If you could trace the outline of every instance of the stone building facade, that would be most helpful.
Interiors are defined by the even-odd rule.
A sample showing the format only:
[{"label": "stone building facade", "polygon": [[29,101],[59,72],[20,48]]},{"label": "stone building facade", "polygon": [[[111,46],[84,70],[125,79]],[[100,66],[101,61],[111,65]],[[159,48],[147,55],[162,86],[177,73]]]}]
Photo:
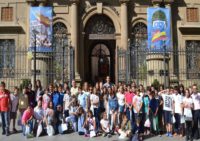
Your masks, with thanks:
[{"label": "stone building facade", "polygon": [[[167,84],[177,83],[177,82],[189,85],[197,81],[200,77],[200,62],[199,58],[200,54],[200,2],[196,0],[120,0],[8,0],[0,2],[0,51],[1,56],[0,61],[1,73],[0,78],[8,83],[9,86],[14,86],[19,84],[23,79],[32,79],[33,65],[33,60],[30,59],[27,51],[29,43],[29,10],[31,6],[53,6],[53,22],[54,28],[65,34],[67,41],[67,46],[74,48],[73,63],[74,78],[78,81],[95,81],[103,79],[106,75],[110,75],[114,82],[123,81],[137,80],[145,85],[149,85],[156,79],[163,84],[165,79]],[[138,60],[145,62],[144,66],[134,71],[134,65],[128,65],[128,57],[121,58],[120,53],[129,49],[131,45],[133,47],[145,48],[147,43],[147,7],[158,7],[161,6],[171,8],[171,20],[172,31],[173,51],[167,55],[159,54],[150,55],[143,53],[138,53]],[[52,55],[44,54],[37,54],[36,62],[37,72],[37,79],[40,79],[45,87],[50,81],[49,77],[53,77],[48,74],[50,68],[55,64],[51,63],[59,58],[52,59]],[[65,81],[69,80],[68,73],[65,74]],[[62,48],[58,43],[55,47]],[[59,74],[62,73],[62,70],[55,72]],[[139,41],[139,45],[136,45],[135,41]],[[56,81],[54,77],[51,81]],[[138,76],[140,72],[140,81]],[[68,57],[64,55],[63,58]]]}]

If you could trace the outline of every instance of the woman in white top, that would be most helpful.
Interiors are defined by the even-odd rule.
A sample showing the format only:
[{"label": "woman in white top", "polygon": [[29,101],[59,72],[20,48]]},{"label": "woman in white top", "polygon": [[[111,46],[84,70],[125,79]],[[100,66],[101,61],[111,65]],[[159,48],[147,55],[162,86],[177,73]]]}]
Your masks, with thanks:
[{"label": "woman in white top", "polygon": [[183,99],[184,117],[185,115],[186,132],[186,141],[191,140],[192,140],[192,110],[194,106],[194,104],[192,98],[191,98],[189,89],[186,89],[185,92],[185,97]]},{"label": "woman in white top", "polygon": [[93,88],[93,94],[91,94],[90,99],[91,105],[90,109],[93,113],[93,114],[96,119],[97,123],[97,127],[99,127],[99,95],[97,91],[97,88]]},{"label": "woman in white top", "polygon": [[118,122],[120,126],[122,122],[122,114],[124,113],[125,105],[125,95],[124,94],[122,86],[121,88],[120,86],[116,95],[118,100],[118,102],[119,108],[118,106],[119,111],[119,115],[118,115],[119,117]]}]

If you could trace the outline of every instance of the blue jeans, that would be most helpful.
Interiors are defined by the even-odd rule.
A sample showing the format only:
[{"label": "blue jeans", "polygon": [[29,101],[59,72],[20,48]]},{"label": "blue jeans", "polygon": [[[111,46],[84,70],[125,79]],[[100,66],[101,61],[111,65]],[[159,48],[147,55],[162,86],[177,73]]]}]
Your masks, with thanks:
[{"label": "blue jeans", "polygon": [[[31,120],[29,121],[28,121],[27,125],[30,127],[29,134],[32,132],[33,128],[33,121]],[[26,133],[26,125],[22,125],[22,127],[23,135],[26,136],[25,131]]]},{"label": "blue jeans", "polygon": [[200,122],[200,110],[194,110],[193,113],[193,119],[194,123],[193,128],[193,135],[194,139],[199,139],[199,135],[200,137],[199,132],[198,125]]},{"label": "blue jeans", "polygon": [[180,124],[181,119],[181,115],[177,113],[175,113],[174,116],[175,118],[174,131],[179,134],[180,133],[180,129],[181,123]]},{"label": "blue jeans", "polygon": [[100,126],[99,113],[99,108],[94,108],[94,116],[96,120],[96,126],[98,130]]},{"label": "blue jeans", "polygon": [[2,129],[4,133],[8,133],[9,132],[10,120],[10,112],[1,112],[2,124]]}]

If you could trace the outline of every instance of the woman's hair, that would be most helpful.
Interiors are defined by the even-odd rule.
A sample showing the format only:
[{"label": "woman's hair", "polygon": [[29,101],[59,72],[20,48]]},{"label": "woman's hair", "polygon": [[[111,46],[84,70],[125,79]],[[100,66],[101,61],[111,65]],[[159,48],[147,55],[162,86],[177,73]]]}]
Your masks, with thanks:
[{"label": "woman's hair", "polygon": [[88,111],[88,117],[90,113],[91,114],[93,118],[93,114],[91,110]]},{"label": "woman's hair", "polygon": [[84,110],[83,107],[80,107],[78,111],[78,116],[80,116],[86,112]]}]

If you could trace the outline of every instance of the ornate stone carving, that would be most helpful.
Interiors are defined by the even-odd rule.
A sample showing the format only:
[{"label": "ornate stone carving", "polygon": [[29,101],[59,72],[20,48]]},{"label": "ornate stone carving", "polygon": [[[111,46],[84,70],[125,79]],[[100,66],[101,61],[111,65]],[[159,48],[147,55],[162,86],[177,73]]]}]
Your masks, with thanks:
[{"label": "ornate stone carving", "polygon": [[90,19],[86,27],[86,33],[89,34],[114,34],[115,32],[115,28],[112,22],[108,17],[101,15],[96,15]]}]

